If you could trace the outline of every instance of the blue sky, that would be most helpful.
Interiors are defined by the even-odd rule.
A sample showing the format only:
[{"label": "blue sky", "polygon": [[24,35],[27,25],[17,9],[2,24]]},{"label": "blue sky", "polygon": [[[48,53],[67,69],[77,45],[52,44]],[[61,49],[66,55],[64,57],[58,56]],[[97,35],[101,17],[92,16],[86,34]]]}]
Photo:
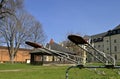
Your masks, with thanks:
[{"label": "blue sky", "polygon": [[92,35],[108,31],[108,30],[112,29],[116,26],[120,24],[120,0],[25,0],[25,9],[31,14],[38,20],[41,22],[42,26],[44,31],[47,36],[47,41],[48,41],[52,38],[55,40],[53,41],[60,42],[64,40],[67,39],[67,34],[70,33],[78,33],[82,35]]}]

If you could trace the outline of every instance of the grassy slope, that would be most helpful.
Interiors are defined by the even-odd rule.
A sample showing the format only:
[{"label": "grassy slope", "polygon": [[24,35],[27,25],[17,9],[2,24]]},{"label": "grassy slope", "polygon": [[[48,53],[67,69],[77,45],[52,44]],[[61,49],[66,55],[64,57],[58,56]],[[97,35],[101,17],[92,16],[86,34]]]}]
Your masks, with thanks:
[{"label": "grassy slope", "polygon": [[[35,66],[23,64],[0,64],[0,79],[65,79],[65,72],[68,67],[67,66],[63,67],[59,66]],[[118,70],[106,69],[97,69],[97,71],[96,71],[93,69],[83,69],[73,68],[75,69],[71,69],[69,72],[69,77],[67,78],[72,79],[120,79],[120,75],[119,75],[115,72]],[[102,71],[105,71],[105,74],[102,74]]]}]

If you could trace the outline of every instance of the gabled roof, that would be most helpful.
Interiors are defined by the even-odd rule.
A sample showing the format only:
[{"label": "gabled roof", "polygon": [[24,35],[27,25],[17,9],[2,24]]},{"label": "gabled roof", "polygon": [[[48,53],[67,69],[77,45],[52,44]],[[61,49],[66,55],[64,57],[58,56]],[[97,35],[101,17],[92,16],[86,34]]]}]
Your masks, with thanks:
[{"label": "gabled roof", "polygon": [[[63,46],[59,45],[60,44],[55,43],[53,39],[51,39],[49,43],[46,45],[46,49],[42,48],[37,48],[30,52],[30,54],[34,54],[45,55],[59,55],[55,53],[51,53],[49,50],[51,49],[52,50],[63,52],[65,53],[76,54],[71,51],[67,49]],[[47,48],[48,48],[48,49],[47,50]]]},{"label": "gabled roof", "polygon": [[51,42],[47,44],[46,47],[51,49],[54,50],[64,52],[69,53],[73,53],[73,51],[71,51],[64,46],[62,46],[53,41],[53,39],[51,39],[52,41],[53,42],[49,41]]}]

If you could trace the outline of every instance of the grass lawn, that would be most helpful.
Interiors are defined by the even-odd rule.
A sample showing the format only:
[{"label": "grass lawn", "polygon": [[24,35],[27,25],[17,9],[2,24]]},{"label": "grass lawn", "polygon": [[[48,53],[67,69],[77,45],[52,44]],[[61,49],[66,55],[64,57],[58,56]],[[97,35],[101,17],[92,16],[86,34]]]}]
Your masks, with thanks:
[{"label": "grass lawn", "polygon": [[[68,67],[69,66],[35,66],[27,64],[0,64],[0,79],[65,79],[65,72]],[[69,77],[67,78],[72,79],[120,79],[120,75],[118,74],[118,70],[106,69],[82,69],[74,68],[70,70],[69,73]]]}]

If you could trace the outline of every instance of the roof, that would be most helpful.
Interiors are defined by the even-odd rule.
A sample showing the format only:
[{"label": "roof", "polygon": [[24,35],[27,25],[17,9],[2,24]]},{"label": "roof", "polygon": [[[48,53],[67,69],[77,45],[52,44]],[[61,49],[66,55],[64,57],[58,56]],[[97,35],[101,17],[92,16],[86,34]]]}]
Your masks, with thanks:
[{"label": "roof", "polygon": [[106,32],[104,32],[99,34],[93,35],[92,34],[91,39],[103,37],[108,33]]},{"label": "roof", "polygon": [[73,53],[75,52],[71,51],[64,46],[60,45],[53,41],[53,40],[52,38],[52,44],[50,40],[50,43],[47,44],[46,47],[51,49],[54,50],[64,52],[69,53]]},{"label": "roof", "polygon": [[[27,51],[31,51],[32,49],[23,48],[19,48],[18,50]],[[0,49],[8,49],[8,47],[6,46],[0,46]]]},{"label": "roof", "polygon": [[[62,46],[54,42],[52,38],[49,44],[49,43],[46,45],[46,48],[37,48],[30,52],[30,54],[39,54],[39,55],[58,55],[58,54],[55,54],[60,51],[60,52],[64,52],[65,53],[75,54],[73,52],[66,48],[66,47]],[[53,53],[52,51],[54,51]],[[49,50],[52,50],[52,51]],[[55,53],[54,52],[55,52]]]},{"label": "roof", "polygon": [[38,48],[33,50],[29,53],[31,54],[35,54],[46,55],[52,55],[50,52],[42,48]]},{"label": "roof", "polygon": [[115,34],[120,34],[120,24],[113,29],[108,31],[106,35],[106,36],[117,35]]},{"label": "roof", "polygon": [[54,50],[64,52],[68,53],[72,53],[72,51],[69,51],[67,48],[56,43],[51,43],[53,44],[47,44],[46,47],[51,49]]},{"label": "roof", "polygon": [[112,35],[118,34],[118,31],[116,30],[120,30],[120,24],[113,29],[106,32],[100,33],[101,34],[92,35],[91,38],[92,40],[96,39],[100,39],[107,36]]},{"label": "roof", "polygon": [[120,24],[113,29],[114,30],[120,29]]}]

